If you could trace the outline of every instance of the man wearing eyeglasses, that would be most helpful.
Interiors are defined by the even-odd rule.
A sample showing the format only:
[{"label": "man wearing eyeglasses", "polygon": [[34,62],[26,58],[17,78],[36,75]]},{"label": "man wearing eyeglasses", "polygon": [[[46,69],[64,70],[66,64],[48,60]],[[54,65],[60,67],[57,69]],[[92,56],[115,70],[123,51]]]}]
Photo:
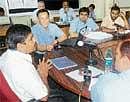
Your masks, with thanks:
[{"label": "man wearing eyeglasses", "polygon": [[79,17],[73,20],[70,24],[70,32],[69,30],[70,34],[70,37],[78,37],[79,34],[81,29],[84,28],[86,28],[88,32],[89,31],[94,31],[98,29],[99,27],[98,26],[92,18],[89,18],[89,8],[83,7],[81,9],[80,7],[79,13]]}]

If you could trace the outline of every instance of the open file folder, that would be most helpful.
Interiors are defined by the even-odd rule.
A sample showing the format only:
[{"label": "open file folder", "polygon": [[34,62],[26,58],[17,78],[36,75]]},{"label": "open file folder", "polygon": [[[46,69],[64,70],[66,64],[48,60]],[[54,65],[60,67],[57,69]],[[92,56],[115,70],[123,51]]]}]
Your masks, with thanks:
[{"label": "open file folder", "polygon": [[58,69],[61,70],[61,69],[65,69],[73,67],[76,67],[77,65],[75,62],[68,58],[69,57],[63,56],[65,57],[62,57],[51,59],[52,64]]}]

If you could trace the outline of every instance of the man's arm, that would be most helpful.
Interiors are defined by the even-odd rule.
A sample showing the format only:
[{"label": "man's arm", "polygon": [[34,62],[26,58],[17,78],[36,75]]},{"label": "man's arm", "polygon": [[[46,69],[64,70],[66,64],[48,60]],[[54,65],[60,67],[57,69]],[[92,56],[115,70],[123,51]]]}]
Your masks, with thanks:
[{"label": "man's arm", "polygon": [[123,19],[124,23],[124,27],[127,29],[129,29],[129,25],[127,20],[123,12],[121,12],[119,16]]},{"label": "man's arm", "polygon": [[37,44],[37,50],[40,51],[50,51],[54,48],[53,47],[52,45],[43,45]]},{"label": "man's arm", "polygon": [[[42,80],[48,89],[49,91],[48,79],[47,81],[48,75],[49,68],[50,69],[53,67],[50,65],[52,65],[49,60],[48,60],[45,58],[44,57],[42,61],[40,60],[39,59],[38,70],[39,74]],[[44,102],[45,101],[47,101],[48,97],[48,96],[41,98],[40,100]],[[47,60],[47,61],[46,62],[46,60]]]},{"label": "man's arm", "polygon": [[115,29],[113,29],[107,28],[102,26],[101,29],[103,32],[107,32],[110,33],[115,32]]}]

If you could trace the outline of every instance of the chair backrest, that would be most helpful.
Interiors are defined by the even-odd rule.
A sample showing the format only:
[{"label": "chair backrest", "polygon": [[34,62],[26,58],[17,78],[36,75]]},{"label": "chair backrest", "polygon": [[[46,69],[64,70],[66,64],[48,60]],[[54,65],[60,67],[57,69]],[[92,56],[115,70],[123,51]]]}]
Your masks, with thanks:
[{"label": "chair backrest", "polygon": [[4,76],[0,70],[0,102],[20,102],[20,100],[16,95],[11,89],[8,84]]}]

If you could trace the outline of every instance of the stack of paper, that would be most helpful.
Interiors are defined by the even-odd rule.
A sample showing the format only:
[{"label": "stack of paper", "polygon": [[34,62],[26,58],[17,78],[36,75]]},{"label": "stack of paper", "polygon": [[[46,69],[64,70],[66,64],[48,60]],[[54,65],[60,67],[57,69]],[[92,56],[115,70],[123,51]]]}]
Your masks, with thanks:
[{"label": "stack of paper", "polygon": [[83,36],[87,37],[86,38],[85,42],[86,41],[90,41],[96,43],[100,43],[108,41],[112,39],[114,37],[112,36],[114,35],[103,32],[89,32]]},{"label": "stack of paper", "polygon": [[[88,70],[91,70],[92,73],[91,80],[89,87],[89,90],[91,90],[91,88],[97,81],[99,76],[105,73],[101,70],[97,68],[92,66],[88,66]],[[79,70],[77,70],[67,73],[66,74],[66,75],[75,80],[79,82],[83,82],[84,80],[83,74],[82,76],[79,72]]]}]

